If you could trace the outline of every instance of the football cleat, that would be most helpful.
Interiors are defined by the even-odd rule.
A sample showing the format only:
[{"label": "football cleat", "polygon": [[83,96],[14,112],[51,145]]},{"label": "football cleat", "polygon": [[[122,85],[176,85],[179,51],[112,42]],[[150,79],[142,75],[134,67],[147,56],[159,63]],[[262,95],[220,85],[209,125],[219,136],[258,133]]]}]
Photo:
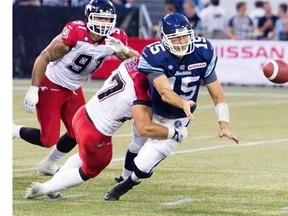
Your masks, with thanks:
[{"label": "football cleat", "polygon": [[124,180],[122,176],[120,175],[119,177],[115,177],[114,181],[117,183],[119,183],[123,181]]},{"label": "football cleat", "polygon": [[59,200],[63,199],[62,198],[62,195],[61,197],[60,192],[51,192],[53,193],[45,194],[43,191],[42,184],[38,182],[33,182],[30,188],[27,188],[26,193],[26,194],[25,198],[30,199],[34,199],[32,198],[39,197],[45,195],[47,195],[50,199]]},{"label": "football cleat", "polygon": [[27,188],[26,193],[26,194],[25,198],[30,199],[34,199],[32,198],[43,196],[44,194],[42,192],[41,183],[37,182],[33,182],[30,188]]},{"label": "football cleat", "polygon": [[136,183],[132,181],[131,176],[129,178],[119,183],[118,183],[105,195],[104,200],[109,201],[118,201],[120,197],[121,196],[128,192],[129,190],[133,188],[133,186],[137,185],[141,182]]},{"label": "football cleat", "polygon": [[60,193],[61,192],[55,192],[53,193],[47,194],[47,195],[50,199],[57,200],[62,200],[63,199]]},{"label": "football cleat", "polygon": [[38,166],[38,172],[44,175],[48,175],[52,176],[60,169],[57,164],[53,163],[49,161],[45,158],[46,159],[41,160]]}]

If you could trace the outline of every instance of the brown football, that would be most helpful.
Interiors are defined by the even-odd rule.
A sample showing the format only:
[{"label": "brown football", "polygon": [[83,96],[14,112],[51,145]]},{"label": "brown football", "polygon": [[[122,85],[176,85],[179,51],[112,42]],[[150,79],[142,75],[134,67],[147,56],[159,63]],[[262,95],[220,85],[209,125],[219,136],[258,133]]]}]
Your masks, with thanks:
[{"label": "brown football", "polygon": [[277,84],[282,84],[288,82],[288,64],[281,59],[275,59],[273,60],[269,60],[263,67],[263,72],[266,78],[270,81]]}]

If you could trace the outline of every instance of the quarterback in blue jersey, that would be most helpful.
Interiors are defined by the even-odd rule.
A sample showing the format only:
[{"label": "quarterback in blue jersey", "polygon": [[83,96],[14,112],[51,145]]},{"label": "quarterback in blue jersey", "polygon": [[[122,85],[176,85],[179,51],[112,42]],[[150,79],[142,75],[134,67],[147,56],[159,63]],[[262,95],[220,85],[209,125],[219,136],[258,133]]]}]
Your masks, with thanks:
[{"label": "quarterback in blue jersey", "polygon": [[[187,127],[190,121],[194,121],[193,113],[196,108],[197,97],[201,83],[205,84],[215,105],[215,109],[220,129],[219,134],[220,137],[227,137],[239,144],[239,140],[229,129],[229,109],[220,83],[217,79],[215,69],[217,61],[217,57],[211,44],[208,40],[202,37],[195,37],[192,27],[188,20],[184,15],[177,13],[172,13],[167,15],[160,21],[159,34],[161,41],[150,44],[143,49],[138,66],[138,70],[146,74],[150,84],[150,93],[152,101],[153,119],[156,122],[163,125],[176,128]],[[172,152],[179,142],[172,139],[159,140],[139,138],[135,129],[134,136],[126,154],[125,163],[122,174],[119,178],[116,178],[117,183],[106,195],[104,199],[111,201],[117,200],[134,186],[140,183],[142,179],[148,178],[152,175],[154,168]],[[171,134],[175,132],[171,130]]]}]

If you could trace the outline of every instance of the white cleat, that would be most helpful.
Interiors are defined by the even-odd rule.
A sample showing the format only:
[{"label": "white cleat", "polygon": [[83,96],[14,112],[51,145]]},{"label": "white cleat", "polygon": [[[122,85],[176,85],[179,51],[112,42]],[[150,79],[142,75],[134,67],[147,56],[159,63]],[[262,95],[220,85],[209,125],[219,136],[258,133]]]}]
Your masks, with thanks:
[{"label": "white cleat", "polygon": [[25,198],[30,199],[32,199],[36,197],[40,197],[41,196],[46,195],[51,199],[57,200],[61,200],[62,198],[60,194],[60,192],[54,192],[47,194],[43,193],[43,187],[41,183],[37,182],[33,182],[30,188],[27,188],[26,193],[26,194]]},{"label": "white cleat", "polygon": [[47,175],[53,176],[59,169],[58,165],[54,163],[50,162],[46,159],[42,159],[38,165],[38,172],[42,174]]},{"label": "white cleat", "polygon": [[41,183],[37,182],[33,182],[30,188],[27,188],[26,193],[26,194],[25,198],[29,199],[33,199],[33,198],[42,196],[44,195],[41,190],[41,185],[42,187]]}]

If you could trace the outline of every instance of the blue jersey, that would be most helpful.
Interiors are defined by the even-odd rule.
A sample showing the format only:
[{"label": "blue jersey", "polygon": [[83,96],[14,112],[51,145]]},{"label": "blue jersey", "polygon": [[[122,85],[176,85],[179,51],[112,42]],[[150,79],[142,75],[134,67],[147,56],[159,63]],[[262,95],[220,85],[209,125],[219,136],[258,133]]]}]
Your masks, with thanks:
[{"label": "blue jersey", "polygon": [[[150,83],[150,93],[152,101],[152,111],[156,114],[166,118],[178,118],[187,117],[183,110],[164,102],[153,85],[153,80],[162,75],[166,75],[168,78],[172,88],[178,95],[187,100],[192,100],[196,103],[200,85],[202,80],[207,84],[214,82],[217,78],[214,70],[216,65],[217,59],[212,45],[207,39],[200,37],[196,37],[195,42],[195,48],[193,52],[184,56],[181,60],[174,55],[167,51],[160,41],[148,45],[143,49],[138,67],[138,70],[148,75],[148,79]],[[191,108],[191,113],[197,108],[195,106]]]}]

